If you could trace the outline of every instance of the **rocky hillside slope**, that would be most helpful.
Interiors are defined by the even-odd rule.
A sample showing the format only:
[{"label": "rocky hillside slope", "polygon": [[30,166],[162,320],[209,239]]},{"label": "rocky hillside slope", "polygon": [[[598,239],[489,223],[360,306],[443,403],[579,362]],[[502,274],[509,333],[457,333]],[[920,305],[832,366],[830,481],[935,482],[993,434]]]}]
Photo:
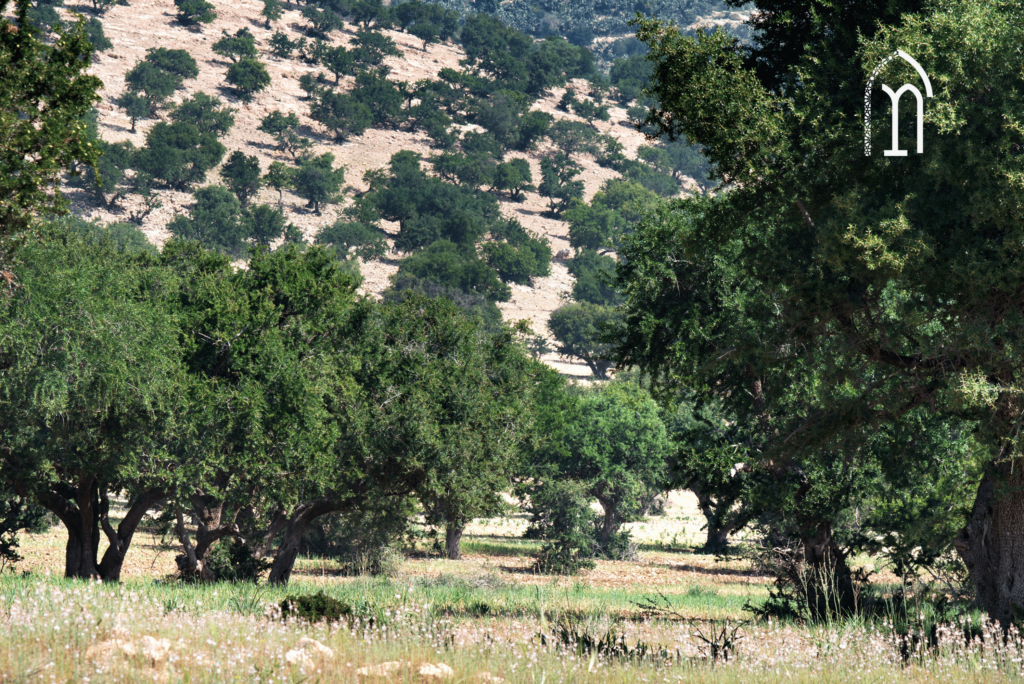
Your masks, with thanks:
[{"label": "rocky hillside slope", "polygon": [[[287,7],[282,19],[269,31],[260,16],[261,0],[237,0],[216,3],[217,19],[199,29],[178,25],[173,0],[131,0],[130,6],[115,6],[102,17],[104,32],[115,47],[96,56],[92,70],[105,84],[98,107],[101,136],[109,142],[128,140],[143,147],[147,130],[158,120],[139,121],[135,133],[130,132],[130,119],[113,102],[123,91],[125,74],[153,47],[186,49],[198,61],[201,74],[172,96],[171,102],[178,102],[198,91],[217,96],[235,108],[235,125],[222,140],[229,152],[239,150],[258,157],[264,170],[274,161],[290,161],[275,149],[273,137],[257,130],[261,118],[271,111],[294,112],[302,121],[301,133],[314,141],[314,154],[330,151],[346,169],[347,200],[367,186],[361,181],[365,171],[385,166],[396,151],[413,150],[427,156],[431,151],[424,133],[373,129],[341,145],[309,118],[309,103],[299,85],[301,75],[323,70],[297,60],[282,60],[270,55],[268,42],[274,30],[282,30],[293,39],[300,37],[303,20],[295,6]],[[253,32],[273,84],[247,104],[238,100],[224,78],[230,62],[210,49],[224,31],[233,33],[244,26]],[[561,306],[573,283],[564,261],[556,260],[548,277],[534,279],[532,286],[512,285],[512,300],[500,305],[506,320],[528,319],[537,333],[548,335],[546,324],[551,312]],[[389,57],[390,79],[412,83],[421,79],[435,79],[443,67],[459,68],[462,50],[451,43],[430,45],[425,52],[419,39],[399,31],[384,31],[402,49],[403,57]],[[550,241],[553,252],[569,248],[566,223],[543,216],[547,202],[534,192],[522,203],[502,202],[502,212]],[[174,216],[187,211],[193,198],[190,193],[158,190],[162,206],[147,217],[141,229],[158,246],[171,237],[166,227]],[[285,192],[285,216],[310,238],[323,226],[334,222],[344,203],[319,216],[305,210],[303,200]],[[85,191],[69,189],[74,211],[86,218],[122,222],[139,198],[130,195],[118,210],[110,212]],[[610,122],[595,121],[598,131],[615,136],[624,146],[626,156],[633,157],[645,138],[629,125],[624,108],[612,107]],[[385,259],[361,264],[365,292],[378,297],[388,286],[400,255],[394,254]],[[606,180],[619,174],[584,156],[582,178],[588,201]],[[555,108],[565,89],[556,88],[533,106],[559,118],[580,119]],[[562,372],[582,378],[591,375],[587,367],[550,354],[544,359]],[[547,150],[544,144],[529,153],[510,153],[529,159],[535,179],[540,177],[539,159]],[[356,30],[351,25],[333,34],[333,44],[348,44]],[[264,187],[256,201],[277,204],[277,191]],[[68,1],[62,11],[85,11],[88,5],[80,0],[80,6]],[[588,93],[586,81],[571,84],[579,95]],[[216,168],[207,175],[207,182],[219,182]]]}]

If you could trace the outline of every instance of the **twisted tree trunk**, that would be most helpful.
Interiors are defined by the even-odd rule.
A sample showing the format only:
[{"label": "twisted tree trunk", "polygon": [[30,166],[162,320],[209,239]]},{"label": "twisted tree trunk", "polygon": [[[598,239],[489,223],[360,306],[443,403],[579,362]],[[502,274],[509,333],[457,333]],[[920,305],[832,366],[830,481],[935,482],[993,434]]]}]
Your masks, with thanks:
[{"label": "twisted tree trunk", "polygon": [[310,523],[319,516],[342,510],[343,506],[335,499],[326,498],[301,504],[294,509],[286,524],[283,537],[273,562],[268,579],[269,584],[288,584],[299,550],[302,536]]},{"label": "twisted tree trunk", "polygon": [[1024,463],[1016,459],[990,464],[981,480],[970,519],[957,535],[954,545],[967,567],[976,592],[977,602],[992,618],[1006,625],[1024,616]]}]

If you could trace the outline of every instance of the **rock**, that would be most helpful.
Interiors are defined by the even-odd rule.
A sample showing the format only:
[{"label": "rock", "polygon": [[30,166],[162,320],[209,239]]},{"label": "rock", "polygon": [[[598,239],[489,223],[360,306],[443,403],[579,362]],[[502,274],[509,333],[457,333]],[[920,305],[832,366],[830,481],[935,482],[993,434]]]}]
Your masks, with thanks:
[{"label": "rock", "polygon": [[357,669],[356,674],[360,676],[388,676],[399,671],[402,666],[402,661],[390,661],[371,666],[367,666]]},{"label": "rock", "polygon": [[300,648],[312,653],[328,658],[333,657],[334,653],[332,649],[326,646],[317,640],[307,637],[302,637],[298,643],[296,648]]},{"label": "rock", "polygon": [[439,681],[450,678],[454,676],[454,672],[452,668],[446,664],[442,663],[435,664],[429,663],[421,665],[418,671],[421,680],[426,681]]}]

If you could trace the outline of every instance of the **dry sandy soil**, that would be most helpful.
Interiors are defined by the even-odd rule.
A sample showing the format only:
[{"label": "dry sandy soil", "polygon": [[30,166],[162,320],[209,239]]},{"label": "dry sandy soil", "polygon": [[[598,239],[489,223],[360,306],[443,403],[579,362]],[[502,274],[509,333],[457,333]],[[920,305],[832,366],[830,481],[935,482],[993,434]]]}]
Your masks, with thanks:
[{"label": "dry sandy soil", "polygon": [[[347,197],[367,187],[362,179],[365,171],[385,166],[394,153],[408,149],[429,155],[428,139],[420,132],[371,130],[343,144],[338,144],[308,117],[308,104],[298,83],[301,75],[321,70],[295,60],[282,60],[269,55],[269,40],[274,30],[282,30],[294,39],[300,36],[301,16],[294,6],[268,31],[259,16],[263,4],[258,0],[239,0],[217,3],[217,20],[197,30],[177,25],[173,0],[132,0],[130,6],[115,6],[102,19],[104,31],[115,47],[97,56],[91,71],[105,83],[98,106],[101,135],[108,141],[130,140],[137,146],[144,145],[146,132],[157,120],[140,121],[132,134],[128,117],[112,103],[124,91],[124,74],[144,56],[150,47],[184,48],[199,62],[200,74],[170,99],[175,103],[199,91],[220,97],[236,110],[234,128],[221,140],[230,151],[238,150],[257,156],[264,170],[274,161],[291,161],[275,149],[272,137],[257,130],[261,118],[274,109],[297,114],[302,122],[301,132],[313,140],[315,154],[330,151],[346,169]],[[271,87],[248,104],[239,101],[224,80],[230,61],[213,53],[211,45],[225,32],[233,33],[244,26],[253,33],[272,79]],[[500,306],[507,321],[527,319],[538,334],[549,335],[546,325],[551,312],[563,305],[573,283],[564,261],[553,262],[551,276],[534,279],[532,286],[512,285],[512,300]],[[399,46],[404,56],[389,58],[390,79],[411,82],[435,78],[442,67],[459,68],[462,50],[453,44],[431,45],[425,52],[419,39],[399,31],[385,31]],[[550,241],[553,252],[569,248],[566,223],[543,216],[547,202],[534,192],[522,203],[501,202],[503,212]],[[159,246],[170,237],[167,226],[173,217],[190,209],[191,194],[167,190],[158,191],[163,206],[148,216],[141,228],[150,240]],[[286,217],[310,238],[336,218],[344,203],[318,216],[306,211],[303,200],[285,192]],[[124,220],[138,198],[130,197],[113,213],[97,203],[88,192],[69,190],[74,211],[87,218],[108,221]],[[645,138],[628,124],[624,108],[614,107],[609,122],[593,122],[599,132],[612,134],[624,145],[626,154],[632,157]],[[398,268],[395,257],[362,264],[364,292],[379,297]],[[588,201],[606,180],[619,176],[585,156],[582,176]],[[560,119],[583,120],[555,108],[565,89],[556,88],[533,106]],[[590,376],[588,367],[550,354],[543,359],[567,375],[583,378]],[[525,155],[531,165],[535,178],[539,178],[539,160],[547,150],[544,146]],[[333,34],[334,44],[347,44],[355,35],[351,27]],[[256,201],[276,204],[276,191],[264,187]],[[87,12],[89,5],[69,2],[64,10]],[[588,93],[586,81],[571,84],[579,95]],[[206,181],[218,183],[219,169],[211,170]]]}]

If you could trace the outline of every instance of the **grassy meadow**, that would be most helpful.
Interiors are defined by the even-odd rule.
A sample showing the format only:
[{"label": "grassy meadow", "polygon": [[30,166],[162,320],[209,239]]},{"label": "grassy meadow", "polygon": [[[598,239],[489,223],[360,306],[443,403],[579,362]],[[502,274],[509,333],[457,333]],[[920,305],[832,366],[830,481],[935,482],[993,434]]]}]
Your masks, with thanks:
[{"label": "grassy meadow", "polygon": [[[774,682],[997,681],[1020,678],[1024,643],[1016,634],[999,635],[974,614],[969,644],[959,627],[924,628],[926,638],[900,637],[889,619],[855,619],[816,625],[752,620],[746,606],[766,599],[771,578],[757,575],[740,557],[724,561],[693,552],[701,524],[684,497],[674,496],[666,514],[632,526],[641,551],[636,562],[598,561],[596,568],[573,578],[534,574],[530,556],[538,545],[518,538],[523,521],[515,517],[477,522],[465,537],[463,561],[441,560],[424,548],[408,554],[391,577],[342,577],[334,560],[303,557],[288,587],[245,584],[186,585],[172,578],[174,545],[151,530],[137,536],[121,585],[61,579],[63,534],[59,528],[22,537],[23,562],[0,578],[0,682],[440,682]],[[282,615],[280,604],[286,597],[318,592],[346,603],[351,613],[337,622],[312,624]],[[652,598],[670,609],[665,613],[643,609]],[[892,575],[877,567],[879,582],[894,582]]]}]

